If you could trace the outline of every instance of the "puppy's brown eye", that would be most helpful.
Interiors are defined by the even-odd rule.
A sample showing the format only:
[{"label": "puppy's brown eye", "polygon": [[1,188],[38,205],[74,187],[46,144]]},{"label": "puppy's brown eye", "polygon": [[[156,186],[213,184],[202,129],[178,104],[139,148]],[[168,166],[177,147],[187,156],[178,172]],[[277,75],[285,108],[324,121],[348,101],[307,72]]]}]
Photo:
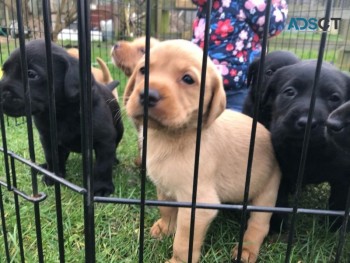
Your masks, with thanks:
[{"label": "puppy's brown eye", "polygon": [[33,79],[31,80],[35,79],[38,79],[38,74],[33,70],[28,70],[27,74],[29,79]]},{"label": "puppy's brown eye", "polygon": [[340,100],[340,98],[338,94],[333,94],[329,97],[329,101],[334,102],[339,102]]},{"label": "puppy's brown eye", "polygon": [[145,67],[141,67],[139,71],[143,76],[145,73]]},{"label": "puppy's brown eye", "polygon": [[145,54],[145,49],[144,48],[140,48],[140,52],[144,54]]},{"label": "puppy's brown eye", "polygon": [[194,83],[194,81],[192,77],[189,75],[187,74],[183,76],[182,80],[186,83],[190,85]]}]

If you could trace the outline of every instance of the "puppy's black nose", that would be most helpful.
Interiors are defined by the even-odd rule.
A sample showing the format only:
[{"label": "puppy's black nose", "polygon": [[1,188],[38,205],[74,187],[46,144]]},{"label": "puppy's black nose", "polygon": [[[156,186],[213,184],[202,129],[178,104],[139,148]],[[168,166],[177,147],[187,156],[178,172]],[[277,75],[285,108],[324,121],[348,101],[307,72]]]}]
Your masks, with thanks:
[{"label": "puppy's black nose", "polygon": [[[303,116],[301,117],[297,120],[296,125],[297,129],[305,129],[307,124],[308,118],[307,116]],[[311,123],[311,129],[313,129],[317,127],[318,125],[317,121],[315,120],[317,119],[312,118]]]},{"label": "puppy's black nose", "polygon": [[[150,107],[154,107],[158,103],[161,98],[159,92],[157,90],[149,88],[148,101],[148,106]],[[141,105],[144,105],[145,103],[145,98],[144,89],[140,94],[139,101]]]},{"label": "puppy's black nose", "polygon": [[344,123],[339,120],[335,119],[329,118],[326,123],[327,129],[333,132],[338,133],[336,132],[341,132],[344,128]]},{"label": "puppy's black nose", "polygon": [[120,45],[118,43],[114,45],[113,50],[117,49]]}]

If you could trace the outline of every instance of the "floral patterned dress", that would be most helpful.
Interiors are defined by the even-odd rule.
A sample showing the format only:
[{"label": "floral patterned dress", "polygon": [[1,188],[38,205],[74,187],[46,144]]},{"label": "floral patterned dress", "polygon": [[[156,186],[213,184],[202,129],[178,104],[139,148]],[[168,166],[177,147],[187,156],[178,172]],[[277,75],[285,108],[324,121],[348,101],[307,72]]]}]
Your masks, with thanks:
[{"label": "floral patterned dress", "polygon": [[[225,90],[238,90],[248,88],[246,83],[248,66],[261,52],[261,41],[263,34],[263,29],[265,22],[265,18],[266,0],[213,0],[212,10],[210,19],[209,40],[209,45],[208,54],[217,66],[223,77]],[[269,37],[279,34],[284,28],[288,10],[286,0],[272,0],[271,7],[269,31],[268,33]],[[193,42],[203,48],[204,44],[205,18],[206,14],[207,0],[192,0],[192,2],[198,6],[198,12],[193,24]]]}]

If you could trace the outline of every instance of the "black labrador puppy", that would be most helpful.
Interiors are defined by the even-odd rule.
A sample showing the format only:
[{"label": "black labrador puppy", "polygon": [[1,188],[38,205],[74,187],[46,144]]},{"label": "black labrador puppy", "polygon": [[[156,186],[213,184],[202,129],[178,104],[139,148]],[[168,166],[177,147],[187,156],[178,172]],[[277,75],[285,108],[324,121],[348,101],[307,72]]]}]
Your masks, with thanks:
[{"label": "black labrador puppy", "polygon": [[[316,67],[316,61],[304,61],[293,65],[286,66],[276,71],[268,82],[262,108],[266,107],[271,110],[270,115],[271,120],[270,129],[274,148],[283,175],[278,195],[277,206],[288,207],[288,194],[294,192],[297,179],[305,131],[308,119],[308,114],[310,107],[310,102]],[[322,68],[316,92],[316,97],[314,113],[311,122],[311,133],[307,155],[303,180],[303,185],[326,182],[330,184],[331,191],[329,199],[329,210],[345,210],[347,192],[350,184],[350,166],[349,157],[345,155],[327,140],[324,132],[327,119],[330,113],[350,98],[350,77],[324,61]],[[280,229],[281,221],[286,220],[286,216],[275,214],[272,218],[271,228],[276,231]],[[338,229],[343,221],[338,216],[331,219],[333,229]]]},{"label": "black labrador puppy", "polygon": [[[79,72],[79,61],[72,57],[62,48],[52,42],[53,70],[53,81],[55,97],[57,128],[59,176],[65,177],[65,164],[70,152],[81,152],[80,103]],[[92,75],[92,118],[93,148],[95,153],[94,176],[94,195],[107,196],[114,192],[114,186],[112,180],[112,170],[116,157],[116,149],[123,135],[123,127],[119,105],[112,94],[111,89],[96,82]],[[46,62],[45,42],[41,40],[34,40],[27,43],[25,47],[27,56],[28,71],[27,72],[31,103],[31,113],[40,135],[40,139],[43,147],[46,161],[45,167],[49,170],[53,171],[52,149],[51,145],[48,94],[48,82]],[[6,114],[14,117],[25,116],[24,88],[22,79],[20,50],[16,48],[2,66],[3,77],[0,83],[0,92],[2,96],[3,109]],[[49,185],[54,184],[50,178],[44,177],[44,182]],[[114,89],[116,83],[110,83]]]},{"label": "black labrador puppy", "polygon": [[345,154],[350,154],[350,101],[345,103],[333,111],[329,116],[326,123],[327,129],[327,136],[339,149],[344,151]]},{"label": "black labrador puppy", "polygon": [[[265,56],[264,71],[262,82],[261,86],[259,90],[260,103],[266,90],[266,85],[268,81],[274,73],[277,70],[285,66],[295,64],[299,62],[300,60],[295,54],[289,51],[272,51]],[[249,64],[247,81],[250,88],[246,99],[244,103],[242,113],[247,115],[253,117],[254,104],[257,100],[255,93],[256,93],[258,83],[258,73],[260,61],[260,57]],[[270,118],[270,114],[269,113],[271,110],[265,107],[265,108],[259,111],[258,121],[264,124],[269,129]]]}]

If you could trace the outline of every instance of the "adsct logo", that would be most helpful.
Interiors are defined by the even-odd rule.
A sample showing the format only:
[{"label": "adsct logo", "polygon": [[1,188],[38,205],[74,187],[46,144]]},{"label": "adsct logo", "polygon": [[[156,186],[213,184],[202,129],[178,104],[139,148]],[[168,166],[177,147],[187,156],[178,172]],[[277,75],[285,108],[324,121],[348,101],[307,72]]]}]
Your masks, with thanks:
[{"label": "adsct logo", "polygon": [[331,28],[338,29],[339,29],[341,18],[330,18],[330,20],[326,20],[325,18],[316,19],[316,18],[293,17],[292,17],[290,20],[288,27],[288,30],[307,31],[315,31],[319,29],[323,31],[327,31],[333,29]]}]

